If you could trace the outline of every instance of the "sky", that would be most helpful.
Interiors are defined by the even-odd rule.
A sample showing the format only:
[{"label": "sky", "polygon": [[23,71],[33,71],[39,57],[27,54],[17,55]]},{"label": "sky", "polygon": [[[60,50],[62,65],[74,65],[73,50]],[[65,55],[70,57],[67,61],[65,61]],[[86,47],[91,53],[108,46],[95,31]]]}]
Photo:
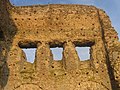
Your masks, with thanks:
[{"label": "sky", "polygon": [[[119,39],[120,37],[120,0],[10,0],[11,3],[16,6],[24,6],[31,5],[46,4],[78,4],[91,5],[95,6],[104,10],[110,18],[110,19],[112,23],[112,25],[118,33]],[[87,49],[89,48],[82,48],[82,50],[80,49],[77,50],[79,55],[80,55],[81,52],[81,56],[82,55],[84,59],[89,57],[86,57],[86,54],[87,56],[89,50]],[[31,53],[29,52],[30,50],[29,51],[25,50],[24,50],[27,56],[31,63],[32,62],[34,61],[30,59],[32,58],[30,57],[29,56],[35,56],[35,52],[35,48],[34,50],[33,48],[31,52],[34,52],[34,53]],[[58,59],[62,57],[62,55],[60,55],[60,52],[62,52],[62,49],[60,50],[51,49],[54,54],[55,52],[57,56],[54,56],[55,59]],[[84,56],[83,54],[84,52]],[[31,57],[33,58],[35,57]]]}]

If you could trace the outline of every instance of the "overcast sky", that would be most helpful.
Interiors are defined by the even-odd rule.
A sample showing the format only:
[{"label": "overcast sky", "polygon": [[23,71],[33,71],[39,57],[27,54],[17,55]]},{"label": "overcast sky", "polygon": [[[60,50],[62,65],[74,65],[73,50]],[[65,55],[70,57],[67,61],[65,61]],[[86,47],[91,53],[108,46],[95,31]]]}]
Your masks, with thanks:
[{"label": "overcast sky", "polygon": [[[80,4],[93,5],[106,11],[106,12],[110,18],[112,22],[112,25],[116,30],[119,34],[119,39],[120,37],[120,0],[10,0],[12,4],[16,5],[17,6],[23,6],[37,4]],[[85,50],[81,49],[83,50],[77,50],[82,52],[79,53],[82,53],[82,56],[85,57],[86,57],[87,52],[88,54],[88,50],[89,49]],[[33,56],[33,52],[31,55],[31,53],[27,51],[24,52],[29,53],[30,56]],[[58,53],[58,58],[61,58],[61,54],[60,56],[58,52],[57,55]],[[30,61],[31,63],[31,57],[28,56]],[[84,55],[83,56],[83,51],[84,51]],[[59,52],[61,51],[59,50],[57,51]],[[32,52],[34,51],[35,53],[35,50],[32,51]],[[56,51],[55,49],[55,52],[52,53],[55,53]]]}]

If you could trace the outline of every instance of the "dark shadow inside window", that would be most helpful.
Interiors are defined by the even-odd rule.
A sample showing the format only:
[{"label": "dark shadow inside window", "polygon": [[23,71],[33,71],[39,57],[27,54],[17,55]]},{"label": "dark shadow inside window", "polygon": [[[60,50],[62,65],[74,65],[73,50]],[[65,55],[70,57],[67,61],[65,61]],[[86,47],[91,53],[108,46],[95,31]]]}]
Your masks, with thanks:
[{"label": "dark shadow inside window", "polygon": [[0,31],[0,41],[4,41],[5,39],[4,35],[2,31]]}]

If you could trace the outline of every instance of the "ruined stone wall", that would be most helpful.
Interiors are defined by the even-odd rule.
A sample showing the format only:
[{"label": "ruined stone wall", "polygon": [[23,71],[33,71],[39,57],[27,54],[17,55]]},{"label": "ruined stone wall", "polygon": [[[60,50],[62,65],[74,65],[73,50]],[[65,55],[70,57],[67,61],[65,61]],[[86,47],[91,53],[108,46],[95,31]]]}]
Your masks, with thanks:
[{"label": "ruined stone wall", "polygon": [[[93,6],[79,5],[47,5],[25,6],[17,7],[13,6],[6,0],[1,0],[0,3],[0,35],[3,37],[0,37],[0,70],[1,68],[0,76],[0,80],[1,90],[28,90],[26,89],[33,90],[119,90],[120,86],[119,87],[120,82],[119,78],[120,78],[119,48],[119,44],[117,34],[112,26],[108,16],[106,15],[104,11],[97,8]],[[87,46],[91,47],[90,52],[90,59],[85,61],[80,60],[75,49],[76,46]],[[36,55],[34,63],[27,62],[25,54],[22,48],[29,48],[31,47],[37,47]],[[53,60],[53,56],[51,52],[50,47],[64,47],[63,53],[63,57],[61,61],[57,61]]]},{"label": "ruined stone wall", "polygon": [[109,72],[110,70],[110,76],[112,84],[112,87],[116,89],[114,90],[117,90],[118,87],[118,90],[120,89],[120,58],[119,60],[120,52],[119,54],[120,50],[119,51],[120,47],[120,43],[119,40],[118,35],[117,33],[111,25],[111,20],[110,22],[108,15],[107,17],[106,13],[101,10],[99,12],[101,25],[103,30],[103,32],[102,32],[104,36],[103,39],[106,44],[105,45],[108,56],[107,59],[108,57],[108,62],[107,62],[109,67],[108,68]]}]

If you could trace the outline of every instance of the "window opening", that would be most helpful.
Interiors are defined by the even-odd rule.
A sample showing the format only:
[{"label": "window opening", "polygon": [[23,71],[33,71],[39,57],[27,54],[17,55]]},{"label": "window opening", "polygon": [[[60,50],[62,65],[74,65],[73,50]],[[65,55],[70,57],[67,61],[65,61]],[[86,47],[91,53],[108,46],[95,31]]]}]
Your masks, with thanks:
[{"label": "window opening", "polygon": [[62,47],[56,47],[54,48],[50,48],[50,50],[51,50],[53,55],[53,59],[57,61],[58,60],[62,60],[63,54],[62,55],[63,49]]},{"label": "window opening", "polygon": [[23,48],[21,49],[25,52],[26,56],[28,62],[33,63],[34,63],[35,58],[36,48]]},{"label": "window opening", "polygon": [[90,47],[76,47],[76,50],[79,57],[81,61],[89,60],[90,58]]}]

